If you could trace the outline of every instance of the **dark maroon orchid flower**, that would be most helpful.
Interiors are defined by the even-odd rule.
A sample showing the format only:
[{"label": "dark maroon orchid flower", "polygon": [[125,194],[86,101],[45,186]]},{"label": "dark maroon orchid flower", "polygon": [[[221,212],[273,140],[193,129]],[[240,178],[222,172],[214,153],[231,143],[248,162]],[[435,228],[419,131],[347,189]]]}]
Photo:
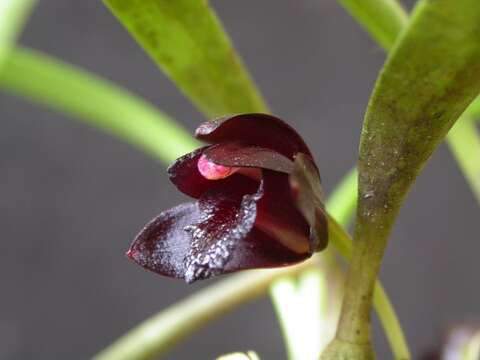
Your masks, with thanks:
[{"label": "dark maroon orchid flower", "polygon": [[184,279],[189,282],[243,269],[278,267],[294,264],[310,257],[313,252],[323,249],[327,242],[327,223],[323,208],[319,173],[308,148],[296,131],[280,119],[267,114],[243,114],[205,123],[196,128],[196,137],[212,145],[200,148],[178,159],[168,170],[171,180],[180,191],[196,199],[195,202],[186,203],[165,211],[152,220],[137,236],[126,255],[147,269],[162,275]]}]

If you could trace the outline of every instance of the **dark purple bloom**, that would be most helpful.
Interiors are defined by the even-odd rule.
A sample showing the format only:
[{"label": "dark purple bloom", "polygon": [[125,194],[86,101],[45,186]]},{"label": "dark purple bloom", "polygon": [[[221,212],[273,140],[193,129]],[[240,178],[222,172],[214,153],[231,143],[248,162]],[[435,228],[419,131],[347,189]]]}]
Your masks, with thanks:
[{"label": "dark purple bloom", "polygon": [[322,250],[327,244],[327,223],[322,204],[319,173],[307,146],[295,130],[278,118],[264,114],[243,114],[205,123],[196,128],[196,137],[212,145],[200,148],[178,159],[168,169],[171,181],[184,193],[196,199],[163,212],[146,225],[136,238],[127,253],[129,257],[145,268],[162,275],[184,279],[189,282],[243,269],[278,267],[294,264],[310,257],[314,251]]}]

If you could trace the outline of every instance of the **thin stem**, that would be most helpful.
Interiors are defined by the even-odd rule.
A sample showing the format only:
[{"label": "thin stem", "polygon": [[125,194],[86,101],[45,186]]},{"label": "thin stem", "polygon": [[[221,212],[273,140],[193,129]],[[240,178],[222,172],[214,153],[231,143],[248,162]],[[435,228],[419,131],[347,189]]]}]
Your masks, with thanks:
[{"label": "thin stem", "polygon": [[156,358],[186,336],[205,324],[231,310],[239,305],[263,295],[274,280],[281,278],[286,275],[293,275],[302,271],[309,267],[314,263],[316,259],[312,259],[297,266],[273,270],[256,270],[233,275],[226,280],[220,281],[173,305],[131,330],[93,358],[93,360],[144,360]]},{"label": "thin stem", "polygon": [[392,350],[395,359],[404,360],[411,359],[411,356],[405,336],[393,306],[384,289],[380,282],[377,279],[375,290],[374,288],[373,303],[378,315],[385,334]]},{"label": "thin stem", "polygon": [[450,131],[447,137],[447,142],[455,158],[479,203],[480,203],[480,137],[472,118],[466,114],[464,114]]},{"label": "thin stem", "polygon": [[270,293],[273,307],[277,316],[278,320],[285,344],[287,355],[289,360],[301,360],[303,355],[304,343],[302,336],[303,331],[299,333],[298,329],[302,328],[303,320],[299,316],[297,288],[295,279],[291,277],[286,277],[276,280],[270,287]]},{"label": "thin stem", "polygon": [[317,336],[322,334],[322,329],[328,325],[324,315],[327,305],[324,304],[327,297],[328,285],[324,275],[327,273],[330,267],[325,262],[325,256],[316,256],[320,263],[318,267],[312,268],[305,271],[296,279],[292,277],[284,278],[278,280],[273,283],[270,288],[270,293],[272,296],[272,301],[278,317],[281,329],[285,340],[289,360],[306,360],[315,358],[315,354],[319,353],[319,342]]},{"label": "thin stem", "polygon": [[[305,329],[305,322],[313,325],[314,321],[326,322],[324,315],[322,320],[311,316],[305,319],[301,318],[305,312],[318,313],[319,304],[311,307],[312,301],[305,305],[297,304],[308,299],[301,300],[302,293],[299,282],[292,278],[283,278],[273,283],[270,290],[272,301],[282,332],[288,355],[291,360],[300,359],[304,360],[306,349],[314,348],[318,351],[311,352],[310,356],[322,350],[325,342],[322,333],[313,334],[314,329]],[[330,196],[326,205],[330,214],[346,227],[351,220],[356,207],[357,189],[357,169],[352,169],[341,181]],[[334,252],[330,248],[316,256],[321,257],[322,268],[313,271],[327,273],[333,271],[337,265]],[[328,294],[328,285],[319,281],[308,283],[310,293],[316,294],[321,293]],[[345,248],[351,248],[351,244],[345,244],[340,236],[336,245]],[[314,344],[306,343],[305,336],[318,336]]]},{"label": "thin stem", "polygon": [[[286,276],[292,276],[305,270],[314,263],[319,263],[318,254],[309,261],[299,265],[283,269],[252,271],[231,276],[164,310],[130,331],[96,356],[94,360],[125,360],[129,359],[144,360],[151,359],[165,352],[176,343],[197,329],[241,304],[264,294],[273,282]],[[380,288],[376,295],[376,303],[378,314],[383,324],[394,353],[401,354],[407,352],[404,340],[398,320],[384,291]],[[329,219],[330,237],[333,245],[339,250],[340,254],[348,258],[351,253],[352,246],[350,237],[331,216]],[[340,182],[344,187],[336,193],[340,197],[344,197],[338,192],[351,193],[355,197],[350,180]],[[345,208],[351,207],[352,198],[345,196],[344,204]],[[338,213],[348,214],[338,205],[337,209]],[[355,174],[352,171],[347,179]]]},{"label": "thin stem", "polygon": [[[393,353],[396,359],[410,359],[411,357],[405,337],[398,318],[392,305],[383,287],[380,282],[376,280],[374,289],[373,300],[374,305]],[[332,235],[332,239],[335,241],[334,246],[345,259],[350,260],[352,256],[353,244],[350,237],[345,231],[341,225],[337,223],[334,218],[329,217],[329,227]],[[340,340],[346,341],[350,341],[350,334],[341,333]],[[346,319],[342,316],[341,321],[353,321],[350,319]],[[347,283],[346,297],[350,288]],[[345,328],[350,329],[351,325]]]}]

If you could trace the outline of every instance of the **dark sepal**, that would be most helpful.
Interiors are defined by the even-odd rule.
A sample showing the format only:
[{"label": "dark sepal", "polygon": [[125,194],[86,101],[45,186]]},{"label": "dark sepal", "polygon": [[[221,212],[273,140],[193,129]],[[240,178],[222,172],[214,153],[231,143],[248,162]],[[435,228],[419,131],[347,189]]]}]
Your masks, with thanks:
[{"label": "dark sepal", "polygon": [[255,113],[253,114],[243,114],[226,117],[203,123],[196,130],[195,135],[197,138],[212,144],[237,141],[246,143],[250,145],[271,149],[283,155],[292,160],[296,153],[301,152],[311,156],[310,150],[301,137],[293,128],[282,120],[274,116],[266,114]]},{"label": "dark sepal", "polygon": [[295,157],[294,164],[294,168],[290,176],[290,184],[293,190],[297,192],[296,201],[297,206],[310,225],[311,229],[311,236],[312,251],[321,251],[328,245],[328,220],[325,211],[323,201],[323,193],[319,174],[317,169],[310,156],[299,152]]}]

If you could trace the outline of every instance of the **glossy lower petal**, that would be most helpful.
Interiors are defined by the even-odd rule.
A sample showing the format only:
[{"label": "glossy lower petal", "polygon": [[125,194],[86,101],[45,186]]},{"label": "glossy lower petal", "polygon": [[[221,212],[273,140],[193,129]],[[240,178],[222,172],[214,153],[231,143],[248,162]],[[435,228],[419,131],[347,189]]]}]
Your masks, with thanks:
[{"label": "glossy lower petal", "polygon": [[284,246],[276,239],[268,235],[264,232],[254,227],[244,239],[238,243],[236,248],[232,255],[231,259],[227,263],[224,269],[225,273],[242,270],[261,268],[271,268],[292,265],[305,260],[310,257],[311,253],[305,253],[299,254]]},{"label": "glossy lower petal", "polygon": [[251,230],[255,221],[257,210],[256,203],[262,194],[257,192],[258,184],[248,179],[229,178],[229,180],[214,188],[200,198],[198,203],[201,214],[201,218],[187,228],[192,238],[190,249],[185,258],[186,267],[185,280],[189,282],[210,277],[224,273],[226,266],[238,248],[238,244],[243,241]]},{"label": "glossy lower petal", "polygon": [[295,154],[299,152],[311,155],[310,151],[300,135],[289,125],[282,120],[274,116],[266,114],[241,114],[212,121],[201,124],[197,129],[195,134],[197,138],[212,144],[226,142],[233,142],[235,141],[244,142],[250,145],[271,149],[283,155],[292,160]]},{"label": "glossy lower petal", "polygon": [[186,203],[165,211],[160,214],[146,225],[137,236],[127,253],[127,256],[143,267],[158,274],[176,278],[184,278],[186,269],[185,262],[185,257],[190,250],[191,244],[191,237],[189,233],[185,231],[185,227],[189,226],[194,223],[198,222],[201,216],[197,203]]},{"label": "glossy lower petal", "polygon": [[204,152],[204,156],[213,163],[229,167],[250,167],[267,169],[279,172],[290,173],[293,169],[293,163],[291,160],[277,152],[263,147],[249,145],[241,142],[228,142],[209,146]]}]

